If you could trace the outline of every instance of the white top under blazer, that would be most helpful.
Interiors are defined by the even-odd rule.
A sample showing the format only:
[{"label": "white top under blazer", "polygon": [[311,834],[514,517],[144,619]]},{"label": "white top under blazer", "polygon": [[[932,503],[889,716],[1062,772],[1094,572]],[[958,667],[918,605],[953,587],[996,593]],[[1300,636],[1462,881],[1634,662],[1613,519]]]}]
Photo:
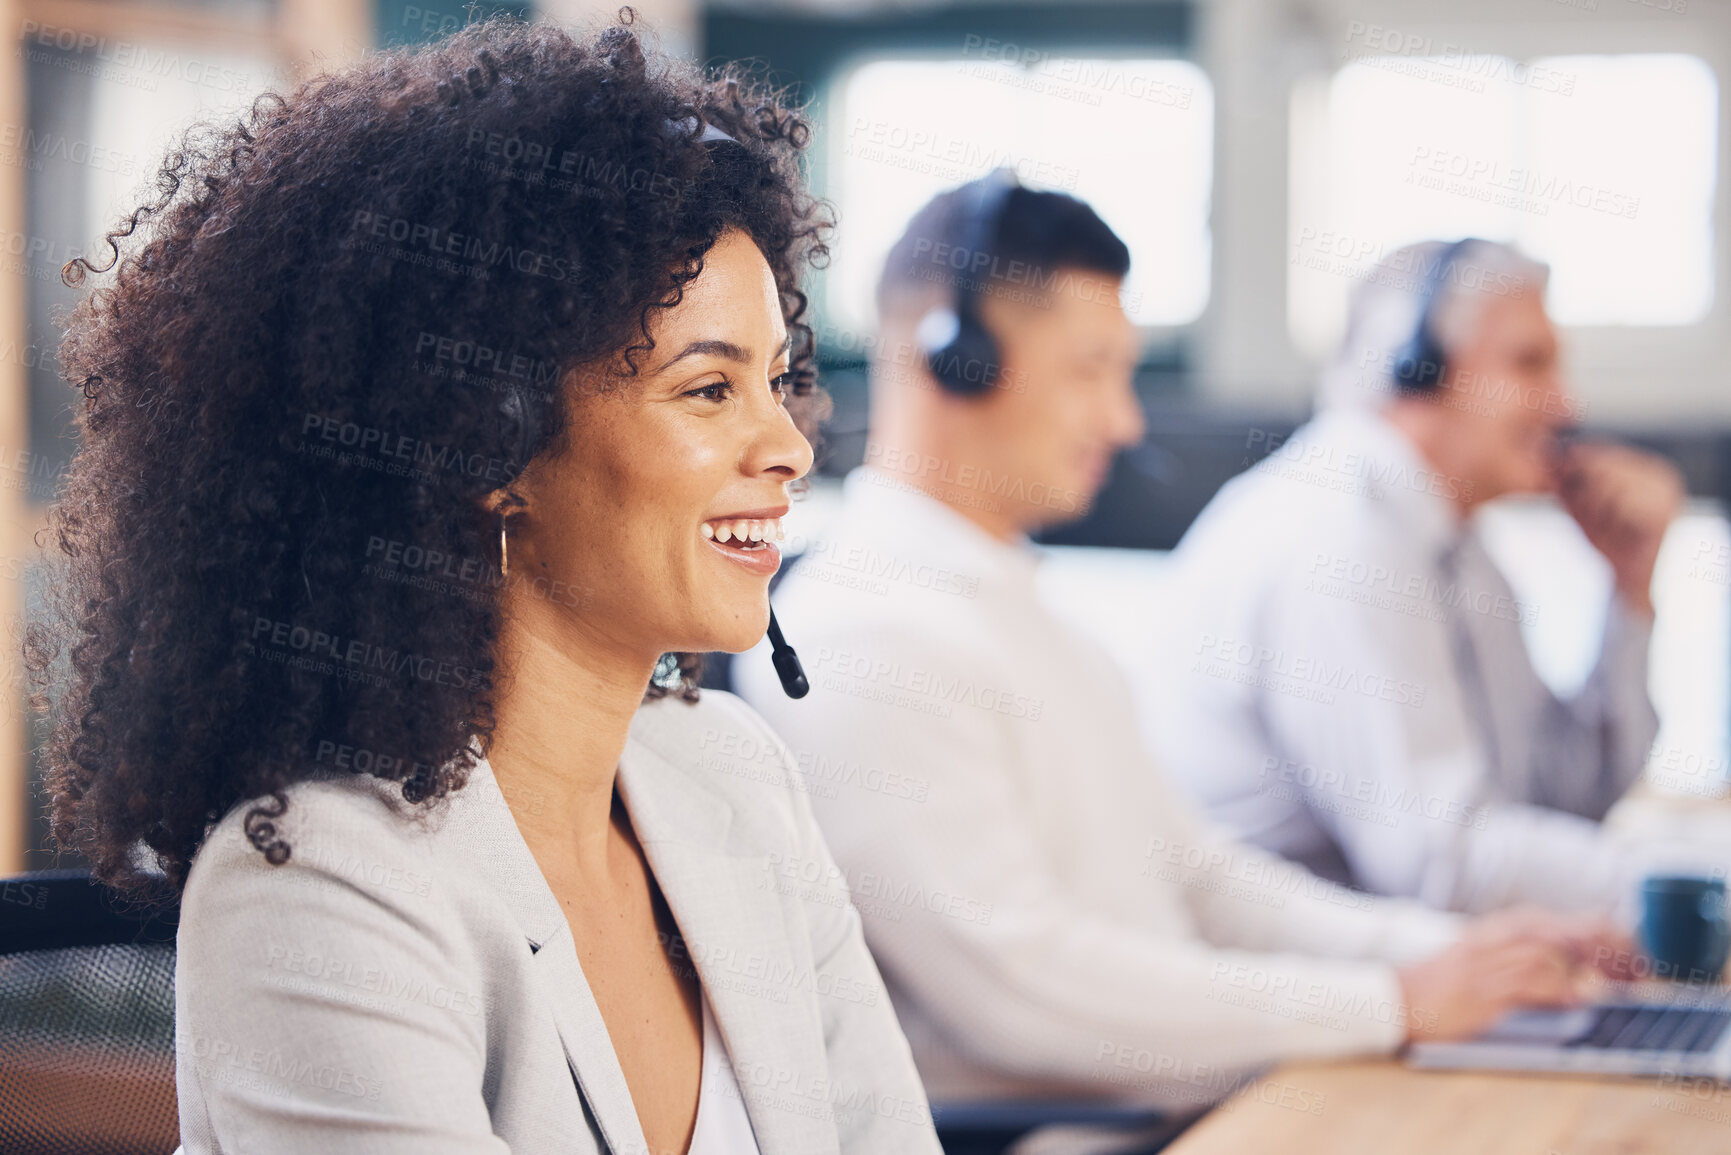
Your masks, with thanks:
[{"label": "white top under blazer", "polygon": [[[647,1149],[627,1085],[561,909],[521,835],[485,760],[462,790],[428,814],[405,805],[393,785],[362,775],[294,784],[277,829],[293,850],[287,863],[273,868],[242,836],[243,803],[217,823],[192,865],[181,906],[176,983],[177,1084],[183,1153],[315,1152],[342,1155],[670,1155]],[[752,709],[729,694],[705,690],[699,703],[664,698],[640,707],[619,766],[617,787],[709,1004],[704,1078],[692,1155],[941,1154],[921,1083],[841,876],[813,819],[787,749]],[[533,810],[541,800],[514,794],[512,806]]]},{"label": "white top under blazer", "polygon": [[732,1069],[726,1046],[719,1033],[708,996],[705,992],[702,998],[703,1055],[698,1108],[687,1155],[761,1155],[744,1106],[743,1095]]}]

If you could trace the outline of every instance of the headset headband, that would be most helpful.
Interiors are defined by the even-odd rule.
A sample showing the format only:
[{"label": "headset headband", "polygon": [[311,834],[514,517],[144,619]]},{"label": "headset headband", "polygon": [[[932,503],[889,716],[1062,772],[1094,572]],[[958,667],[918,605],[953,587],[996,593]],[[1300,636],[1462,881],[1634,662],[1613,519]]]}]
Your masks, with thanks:
[{"label": "headset headband", "polygon": [[1409,391],[1426,391],[1437,385],[1443,376],[1445,359],[1441,344],[1432,330],[1433,315],[1441,286],[1461,253],[1469,245],[1484,243],[1479,238],[1467,236],[1448,244],[1427,276],[1421,291],[1420,307],[1414,333],[1396,360],[1393,377],[1398,386]]},{"label": "headset headband", "polygon": [[[499,405],[499,411],[507,427],[507,439],[511,431],[515,430],[517,449],[515,464],[520,471],[527,463],[528,456],[539,433],[539,421],[531,402],[520,387],[508,387]],[[695,113],[680,119],[667,119],[663,121],[663,130],[669,135],[688,133],[699,123],[703,124],[703,132],[696,138],[697,143],[706,145],[721,142],[740,144],[738,140],[714,125],[701,120]]]},{"label": "headset headband", "polygon": [[[989,258],[984,265],[989,274],[989,264],[1004,208],[1011,193],[1021,187],[1013,169],[1001,165],[980,179],[977,195],[962,219],[957,239],[971,269],[982,264],[975,258],[982,256]],[[982,295],[985,276],[974,277],[970,275],[965,281],[959,281],[953,298],[957,314],[972,310],[974,302]]]}]

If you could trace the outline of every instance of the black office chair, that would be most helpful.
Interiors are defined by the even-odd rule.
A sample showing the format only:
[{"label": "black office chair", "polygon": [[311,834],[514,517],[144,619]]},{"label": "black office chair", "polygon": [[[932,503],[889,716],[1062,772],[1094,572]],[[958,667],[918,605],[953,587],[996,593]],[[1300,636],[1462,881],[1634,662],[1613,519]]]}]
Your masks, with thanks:
[{"label": "black office chair", "polygon": [[41,871],[0,880],[0,1151],[10,1155],[168,1155],[179,1142],[174,1063],[174,983],[176,914],[172,911],[147,918],[123,910],[105,888],[91,882],[87,870]]},{"label": "black office chair", "polygon": [[1123,1155],[1152,1155],[1168,1146],[1196,1117],[1196,1112],[1170,1116],[1144,1108],[1088,1102],[1022,1100],[1018,1101],[933,1102],[932,1115],[945,1155],[1000,1155],[1019,1140],[1044,1127],[1058,1125],[1084,1125],[1140,1135],[1139,1144]]}]

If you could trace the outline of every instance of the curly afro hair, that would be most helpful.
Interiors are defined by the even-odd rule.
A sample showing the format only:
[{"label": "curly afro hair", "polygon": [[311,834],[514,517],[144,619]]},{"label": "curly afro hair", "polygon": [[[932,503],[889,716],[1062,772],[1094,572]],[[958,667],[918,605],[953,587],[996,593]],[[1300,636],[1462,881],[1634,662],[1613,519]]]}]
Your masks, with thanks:
[{"label": "curly afro hair", "polygon": [[[60,351],[66,379],[81,388],[80,447],[50,529],[61,554],[51,612],[25,641],[35,707],[54,716],[46,755],[56,841],[87,856],[98,879],[145,902],[178,893],[209,826],[243,801],[251,843],[277,864],[291,853],[275,829],[292,782],[362,771],[397,783],[411,807],[460,789],[492,735],[501,592],[497,528],[480,501],[563,441],[561,390],[595,387],[577,369],[613,360],[635,368],[655,310],[673,307],[724,229],[746,231],[770,263],[794,346],[791,406],[808,434],[819,402],[801,274],[825,257],[831,212],[806,192],[799,163],[811,125],[782,93],[734,66],[707,73],[644,48],[626,8],[616,24],[577,38],[556,27],[494,16],[427,48],[391,50],[255,102],[239,123],[191,128],[159,167],[154,198],[109,232],[106,269],[75,258],[61,272],[67,284],[114,272],[79,302]],[[647,693],[696,696],[694,656],[667,655]]]}]

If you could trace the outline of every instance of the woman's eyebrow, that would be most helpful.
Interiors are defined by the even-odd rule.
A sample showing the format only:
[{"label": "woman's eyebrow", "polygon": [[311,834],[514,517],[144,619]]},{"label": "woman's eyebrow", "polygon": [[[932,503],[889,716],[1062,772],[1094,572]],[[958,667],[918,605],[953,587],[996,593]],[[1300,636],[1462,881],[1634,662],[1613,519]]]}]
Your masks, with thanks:
[{"label": "woman's eyebrow", "polygon": [[[750,364],[753,359],[749,351],[743,347],[727,340],[711,338],[697,340],[689,343],[678,353],[662,364],[655,372],[664,371],[685,358],[696,356],[716,356],[740,364]],[[771,360],[775,360],[791,349],[791,334],[787,334]]]}]

